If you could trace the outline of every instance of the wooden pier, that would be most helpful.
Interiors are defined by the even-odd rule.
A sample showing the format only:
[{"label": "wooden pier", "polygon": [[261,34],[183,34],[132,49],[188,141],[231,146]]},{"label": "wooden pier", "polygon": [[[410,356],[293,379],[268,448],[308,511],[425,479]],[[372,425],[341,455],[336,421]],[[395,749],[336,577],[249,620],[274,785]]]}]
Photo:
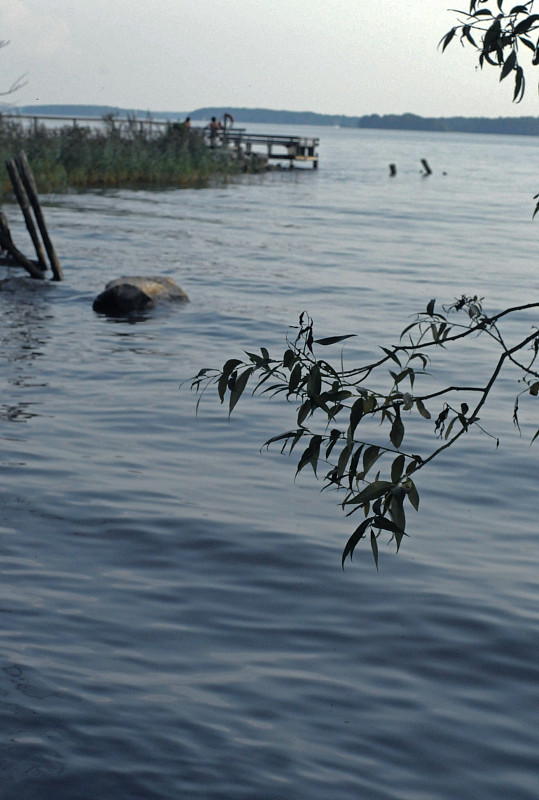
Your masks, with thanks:
[{"label": "wooden pier", "polygon": [[296,162],[311,164],[315,170],[318,166],[318,152],[319,138],[284,135],[276,135],[253,133],[249,133],[244,129],[237,129],[231,128],[220,131],[219,138],[220,144],[224,147],[231,148],[236,151],[238,155],[244,155],[249,157],[255,154],[261,155],[268,160],[288,161],[291,168]]}]

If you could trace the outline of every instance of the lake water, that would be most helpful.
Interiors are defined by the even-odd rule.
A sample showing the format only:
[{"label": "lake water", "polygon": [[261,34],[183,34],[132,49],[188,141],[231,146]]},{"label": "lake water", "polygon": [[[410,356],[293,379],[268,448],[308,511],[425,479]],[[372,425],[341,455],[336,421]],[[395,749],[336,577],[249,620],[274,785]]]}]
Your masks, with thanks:
[{"label": "lake water", "polygon": [[[353,800],[536,800],[539,794],[539,570],[537,447],[528,447],[538,405],[522,403],[522,439],[510,423],[516,385],[504,378],[483,421],[502,443],[476,433],[442,458],[420,480],[421,508],[398,555],[382,543],[377,573],[367,544],[343,573],[339,557],[351,527],[333,494],[326,494],[309,474],[293,483],[294,463],[276,452],[259,452],[263,440],[293,425],[292,407],[262,399],[240,403],[229,423],[216,397],[207,397],[195,419],[195,396],[179,384],[199,370],[265,344],[277,352],[304,308],[314,317],[319,336],[357,332],[344,350],[351,362],[395,342],[398,333],[432,297],[447,303],[464,293],[483,295],[488,310],[537,299],[539,222],[532,223],[533,196],[539,189],[539,144],[537,139],[328,129],[303,131],[320,137],[320,168],[253,176],[214,189],[91,193],[43,197],[45,215],[64,270],[65,282],[0,293],[2,374],[0,404],[2,508],[0,535],[0,800]],[[109,279],[127,274],[170,274],[192,298],[189,306],[134,322],[106,320],[92,312],[92,301]],[[462,382],[485,369],[486,354],[479,342],[445,367],[443,378]],[[30,252],[17,208],[5,205],[16,243]],[[427,157],[434,175],[422,179],[419,159]],[[522,319],[524,333],[538,320],[530,315]],[[389,179],[388,163],[397,163],[398,177]]]}]

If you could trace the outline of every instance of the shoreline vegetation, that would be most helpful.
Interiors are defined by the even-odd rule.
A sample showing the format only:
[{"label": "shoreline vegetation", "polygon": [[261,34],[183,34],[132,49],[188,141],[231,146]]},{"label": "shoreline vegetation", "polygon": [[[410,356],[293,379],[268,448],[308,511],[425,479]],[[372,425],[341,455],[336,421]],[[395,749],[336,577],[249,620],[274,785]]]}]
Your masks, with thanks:
[{"label": "shoreline vegetation", "polygon": [[[3,163],[24,151],[27,155],[40,193],[61,192],[73,189],[140,188],[195,188],[207,186],[213,180],[221,180],[240,171],[241,166],[231,159],[220,157],[209,148],[205,141],[203,131],[193,130],[181,123],[170,123],[159,132],[142,129],[135,123],[120,130],[112,117],[102,118],[103,125],[93,127],[63,123],[56,127],[34,126],[0,116],[0,156]],[[9,177],[6,171],[0,180],[0,193],[5,196],[12,193]]]},{"label": "shoreline vegetation", "polygon": [[108,116],[119,116],[124,118],[131,115],[139,119],[151,117],[157,120],[167,120],[175,122],[188,116],[194,121],[207,122],[213,115],[218,119],[228,112],[240,123],[286,124],[397,130],[414,130],[421,131],[539,136],[539,117],[426,117],[410,113],[398,114],[351,116],[342,114],[334,115],[303,111],[293,111],[256,108],[207,107],[185,112],[153,112],[109,106],[79,105],[48,105],[21,106],[16,108],[5,107],[5,112],[27,114],[48,114],[68,117],[81,116],[94,116],[99,119]]}]

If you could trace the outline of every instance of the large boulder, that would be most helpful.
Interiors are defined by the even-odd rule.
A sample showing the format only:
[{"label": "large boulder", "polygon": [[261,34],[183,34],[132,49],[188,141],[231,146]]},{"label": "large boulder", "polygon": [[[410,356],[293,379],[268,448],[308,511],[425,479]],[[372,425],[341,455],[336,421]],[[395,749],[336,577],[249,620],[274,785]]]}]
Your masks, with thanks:
[{"label": "large boulder", "polygon": [[125,316],[154,307],[157,303],[168,302],[190,302],[187,295],[170,277],[125,276],[107,283],[104,291],[93,301],[93,311],[111,316]]}]

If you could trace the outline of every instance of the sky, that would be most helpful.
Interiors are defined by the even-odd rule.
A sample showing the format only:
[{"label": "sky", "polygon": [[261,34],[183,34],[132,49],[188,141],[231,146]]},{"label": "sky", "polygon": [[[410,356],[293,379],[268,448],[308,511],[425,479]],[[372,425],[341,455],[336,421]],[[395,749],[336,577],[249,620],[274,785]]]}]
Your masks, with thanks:
[{"label": "sky", "polygon": [[[9,99],[20,105],[49,104],[93,104],[154,111],[187,111],[206,106],[280,109],[350,115],[414,113],[423,116],[539,116],[538,69],[531,68],[526,97],[521,104],[513,104],[510,79],[501,84],[495,69],[478,70],[476,55],[455,41],[442,55],[437,43],[455,22],[456,14],[448,10],[450,0],[0,0],[0,39],[10,42],[0,53],[0,88],[5,90],[24,73],[27,84]],[[467,0],[456,4],[468,8]]]}]

